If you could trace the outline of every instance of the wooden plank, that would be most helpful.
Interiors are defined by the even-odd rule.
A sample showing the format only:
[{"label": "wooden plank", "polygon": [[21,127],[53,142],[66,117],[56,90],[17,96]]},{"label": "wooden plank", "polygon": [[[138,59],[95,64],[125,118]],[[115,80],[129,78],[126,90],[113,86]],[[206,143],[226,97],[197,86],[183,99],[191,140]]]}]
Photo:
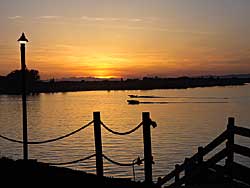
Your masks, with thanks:
[{"label": "wooden plank", "polygon": [[[158,180],[157,185],[161,186],[162,185],[164,184],[173,178],[179,173],[181,172],[178,172],[177,173],[177,169],[172,170],[169,174],[168,174],[162,178]],[[179,171],[179,168],[178,170]]]},{"label": "wooden plank", "polygon": [[186,183],[187,180],[194,177],[199,174],[202,170],[211,166],[215,164],[221,160],[226,157],[227,153],[227,149],[224,149],[222,150],[216,154],[211,158],[205,162],[201,165],[194,169],[192,173],[187,176],[183,176],[180,180],[174,183],[169,186],[166,187],[170,188],[175,188],[179,187],[185,183]]},{"label": "wooden plank", "polygon": [[209,167],[215,164],[226,157],[228,152],[227,149],[224,149],[222,150],[213,156],[213,157],[206,161],[207,168],[208,167]]},{"label": "wooden plank", "polygon": [[[196,161],[204,156],[215,148],[227,139],[228,133],[228,131],[226,130],[216,138],[199,152],[193,155],[190,159],[191,160]],[[157,185],[162,185],[174,177],[175,177],[176,174],[181,172],[188,166],[186,165],[188,164],[184,163],[179,166],[178,171],[174,170],[172,171],[157,182]]]},{"label": "wooden plank", "polygon": [[[204,156],[214,149],[226,140],[228,136],[228,131],[226,130],[216,138],[206,146],[204,147],[202,152],[200,153]],[[198,157],[198,155],[195,156]]]},{"label": "wooden plank", "polygon": [[242,127],[235,126],[234,129],[234,133],[239,135],[242,136],[249,137],[250,139],[250,129]]},{"label": "wooden plank", "polygon": [[250,180],[249,176],[250,172],[250,168],[247,167],[240,164],[234,162],[233,165],[233,175],[234,179],[239,180],[250,185]]},{"label": "wooden plank", "polygon": [[241,145],[234,144],[233,147],[233,151],[238,154],[245,156],[250,157],[250,148],[243,146],[239,146]]}]

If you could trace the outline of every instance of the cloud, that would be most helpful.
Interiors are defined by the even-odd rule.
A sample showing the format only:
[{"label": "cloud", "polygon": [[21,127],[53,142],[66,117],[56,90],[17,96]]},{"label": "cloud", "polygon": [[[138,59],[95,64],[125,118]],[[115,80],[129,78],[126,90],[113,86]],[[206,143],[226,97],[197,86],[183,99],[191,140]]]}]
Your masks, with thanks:
[{"label": "cloud", "polygon": [[212,60],[209,61],[210,65],[226,66],[249,66],[250,64],[250,59],[248,58],[236,58],[234,59],[216,60],[212,61]]},{"label": "cloud", "polygon": [[122,18],[106,17],[96,17],[82,16],[81,19],[87,21],[121,21],[134,22],[138,22],[143,21],[142,19],[138,18]]},{"label": "cloud", "polygon": [[46,16],[40,16],[36,18],[38,19],[54,19],[63,18],[60,16],[56,16],[44,15]]},{"label": "cloud", "polygon": [[[149,30],[163,32],[175,33],[184,34],[199,35],[215,35],[218,34],[214,32],[193,30],[180,30],[170,29],[166,27],[156,26],[153,27],[149,26],[136,26],[120,25],[116,25],[114,26],[108,26],[106,27],[113,28],[118,28],[132,30]],[[136,21],[135,19],[134,22]]]},{"label": "cloud", "polygon": [[143,20],[138,18],[137,18],[133,18],[131,19],[127,19],[127,21],[135,22],[139,22]]},{"label": "cloud", "polygon": [[22,19],[24,17],[20,16],[11,16],[7,18],[13,20],[19,19]]},{"label": "cloud", "polygon": [[91,21],[103,21],[107,20],[107,19],[100,17],[94,17],[82,16],[81,18],[82,20]]}]

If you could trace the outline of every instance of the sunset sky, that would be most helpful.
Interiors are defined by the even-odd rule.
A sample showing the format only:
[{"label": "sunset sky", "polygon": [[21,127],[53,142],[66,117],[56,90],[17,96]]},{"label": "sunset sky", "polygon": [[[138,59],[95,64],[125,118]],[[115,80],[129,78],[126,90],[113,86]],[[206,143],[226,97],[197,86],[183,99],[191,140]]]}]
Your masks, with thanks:
[{"label": "sunset sky", "polygon": [[219,74],[250,73],[250,0],[0,0],[0,23],[1,27],[0,50],[0,75],[6,75],[12,70],[20,68],[20,57],[19,46],[17,40],[23,31],[30,41],[27,45],[26,62],[29,69],[38,69],[42,79],[69,77],[117,77],[130,78],[148,76],[158,76],[162,77],[175,76],[189,76]]}]

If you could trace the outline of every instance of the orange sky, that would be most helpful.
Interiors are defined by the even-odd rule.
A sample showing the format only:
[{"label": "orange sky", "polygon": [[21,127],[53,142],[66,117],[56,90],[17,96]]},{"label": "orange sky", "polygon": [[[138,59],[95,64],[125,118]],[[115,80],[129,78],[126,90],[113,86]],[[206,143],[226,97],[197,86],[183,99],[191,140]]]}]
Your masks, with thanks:
[{"label": "orange sky", "polygon": [[250,73],[250,26],[248,18],[250,17],[250,2],[242,0],[236,1],[204,1],[192,0],[188,1],[172,0],[140,0],[130,1],[126,0],[116,1],[112,0],[96,1],[80,1],[52,0],[36,1],[26,0],[20,1],[16,0],[0,1],[0,22],[1,26],[0,55],[1,62],[0,75],[5,75],[11,71],[20,68],[19,46],[16,41],[23,31],[30,41],[27,45],[26,62],[28,68],[39,70],[42,79],[68,77],[125,77],[160,76],[164,77],[171,76],[246,73]]}]

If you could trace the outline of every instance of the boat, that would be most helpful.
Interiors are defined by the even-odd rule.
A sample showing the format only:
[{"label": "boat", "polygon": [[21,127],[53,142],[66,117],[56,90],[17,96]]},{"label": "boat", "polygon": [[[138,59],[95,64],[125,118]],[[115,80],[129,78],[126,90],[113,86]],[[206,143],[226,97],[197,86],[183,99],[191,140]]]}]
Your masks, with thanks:
[{"label": "boat", "polygon": [[138,98],[140,96],[136,95],[127,95],[131,98]]},{"label": "boat", "polygon": [[138,104],[141,103],[137,100],[127,100],[128,104],[135,105],[133,104]]},{"label": "boat", "polygon": [[163,97],[158,96],[154,96],[148,95],[150,96],[136,95],[127,95],[131,98],[165,98]]}]

